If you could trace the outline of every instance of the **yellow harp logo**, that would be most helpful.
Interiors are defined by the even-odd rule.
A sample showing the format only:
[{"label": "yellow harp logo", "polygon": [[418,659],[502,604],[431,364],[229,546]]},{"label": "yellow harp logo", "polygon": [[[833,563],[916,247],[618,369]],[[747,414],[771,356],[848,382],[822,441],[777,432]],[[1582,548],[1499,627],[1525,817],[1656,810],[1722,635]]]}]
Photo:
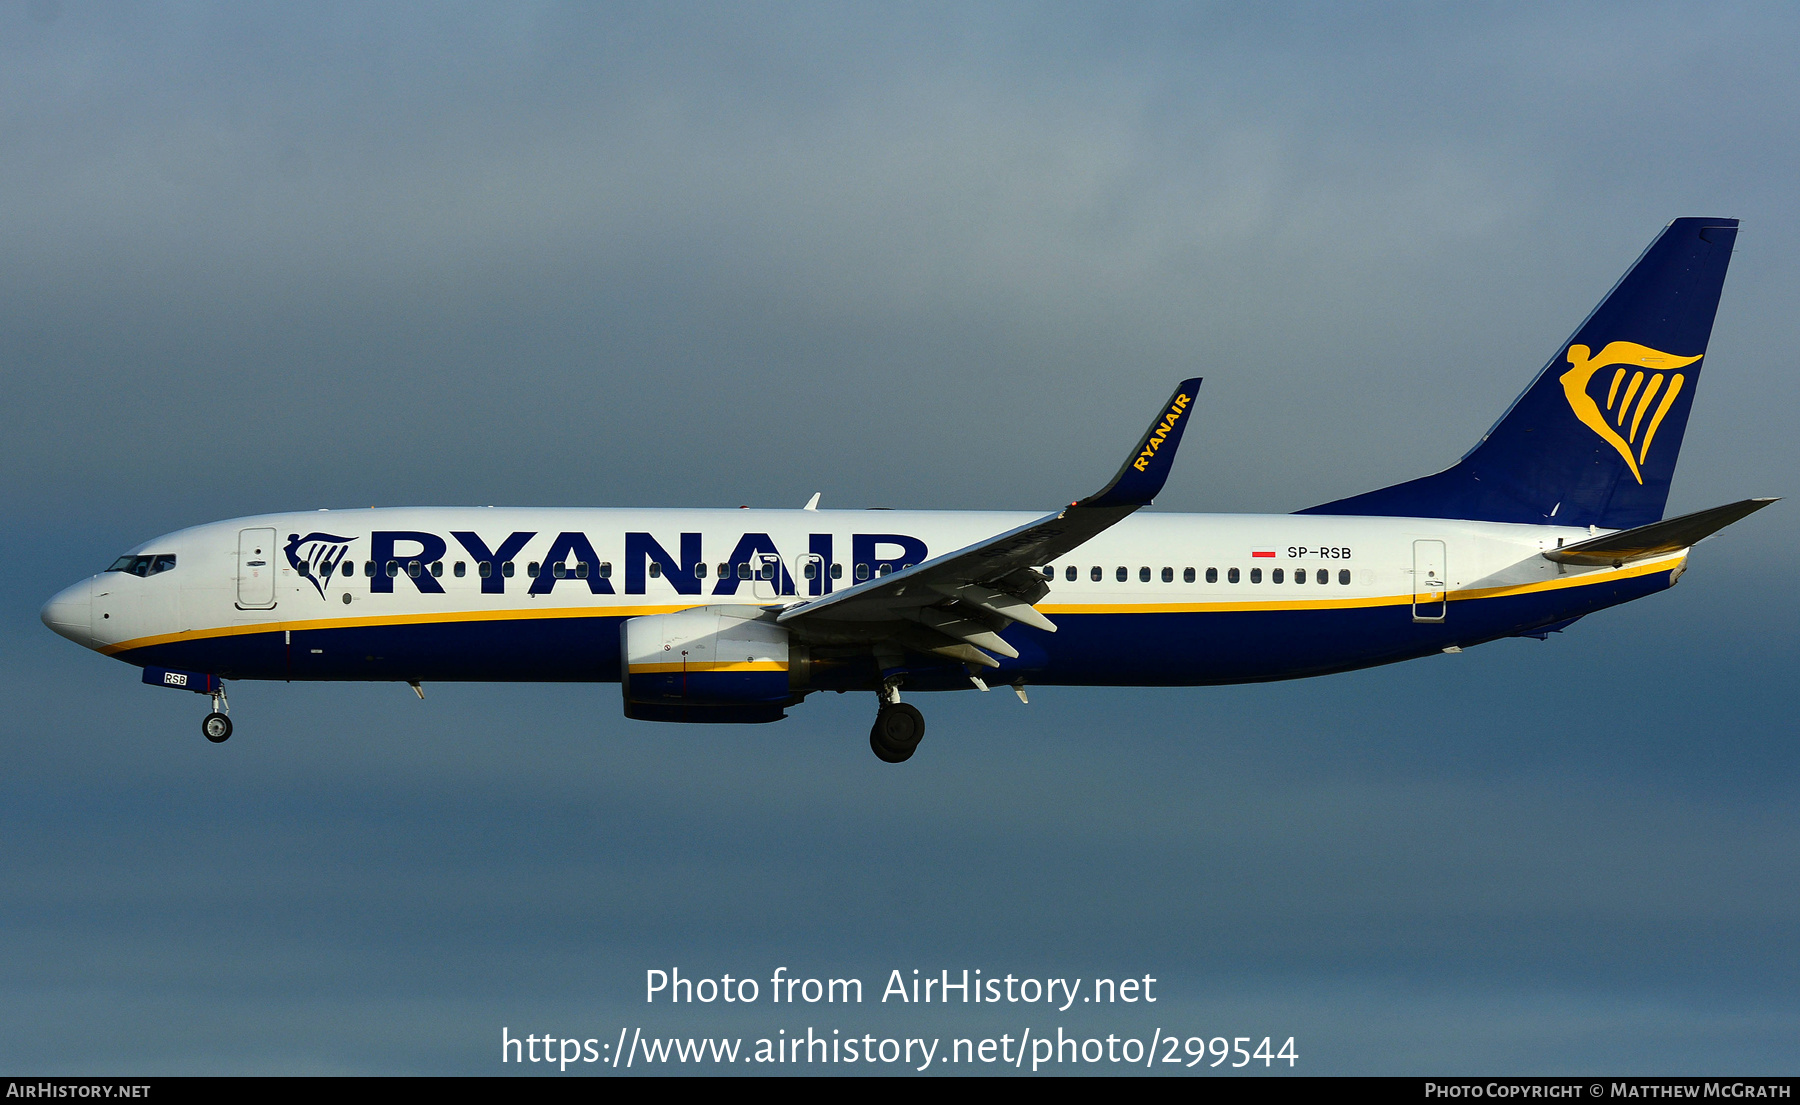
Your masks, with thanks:
[{"label": "yellow harp logo", "polygon": [[[1624,459],[1640,486],[1643,482],[1639,466],[1645,461],[1659,426],[1684,387],[1685,375],[1671,371],[1700,361],[1702,355],[1681,358],[1637,343],[1616,341],[1608,343],[1597,356],[1591,356],[1588,345],[1572,344],[1566,356],[1572,368],[1560,377],[1568,402],[1578,419],[1611,445]],[[1604,411],[1588,390],[1591,381],[1603,368],[1617,366],[1609,381]]]}]

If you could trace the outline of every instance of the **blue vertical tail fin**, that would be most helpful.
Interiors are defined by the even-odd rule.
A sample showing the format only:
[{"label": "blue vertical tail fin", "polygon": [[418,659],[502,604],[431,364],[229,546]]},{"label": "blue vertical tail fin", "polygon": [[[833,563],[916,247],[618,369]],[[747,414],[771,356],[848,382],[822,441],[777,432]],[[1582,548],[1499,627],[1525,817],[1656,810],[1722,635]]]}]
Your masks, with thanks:
[{"label": "blue vertical tail fin", "polygon": [[1648,524],[1662,517],[1737,231],[1736,219],[1680,218],[1664,230],[1480,442],[1454,466],[1436,474],[1300,511],[1305,514],[1433,517],[1623,529]]}]

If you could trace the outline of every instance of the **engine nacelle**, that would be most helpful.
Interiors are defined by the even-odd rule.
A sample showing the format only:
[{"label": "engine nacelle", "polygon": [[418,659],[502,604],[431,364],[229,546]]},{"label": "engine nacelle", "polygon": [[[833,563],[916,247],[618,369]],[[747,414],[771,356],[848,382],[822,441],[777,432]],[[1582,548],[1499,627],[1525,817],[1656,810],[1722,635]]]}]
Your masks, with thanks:
[{"label": "engine nacelle", "polygon": [[804,649],[790,645],[788,630],[769,621],[761,609],[739,606],[715,606],[627,619],[621,626],[621,679],[625,716],[641,720],[688,722],[768,722],[786,717],[784,707],[800,700],[795,688],[805,683]]}]

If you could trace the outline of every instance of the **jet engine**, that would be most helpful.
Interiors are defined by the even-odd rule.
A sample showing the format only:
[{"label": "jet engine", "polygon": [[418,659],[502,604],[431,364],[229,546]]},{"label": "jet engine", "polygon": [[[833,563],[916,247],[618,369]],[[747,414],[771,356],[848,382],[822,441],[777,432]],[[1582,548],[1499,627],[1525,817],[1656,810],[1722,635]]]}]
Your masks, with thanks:
[{"label": "jet engine", "polygon": [[807,674],[806,649],[790,642],[788,632],[756,607],[714,606],[628,619],[621,626],[621,680],[625,716],[640,720],[686,722],[770,722],[786,717],[785,707],[800,701]]}]

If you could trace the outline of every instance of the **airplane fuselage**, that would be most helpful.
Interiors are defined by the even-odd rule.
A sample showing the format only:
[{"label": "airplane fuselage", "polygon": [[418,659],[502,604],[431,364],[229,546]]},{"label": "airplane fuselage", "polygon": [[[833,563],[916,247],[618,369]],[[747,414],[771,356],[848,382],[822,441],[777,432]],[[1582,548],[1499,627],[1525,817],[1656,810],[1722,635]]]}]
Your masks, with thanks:
[{"label": "airplane fuselage", "polygon": [[[626,619],[702,606],[784,607],[898,570],[1029,522],[1029,512],[397,508],[262,515],[193,527],[144,543],[109,570],[62,592],[44,616],[62,634],[131,664],[262,680],[619,681],[620,624]],[[1002,635],[1020,655],[1000,658],[986,681],[1022,685],[1204,685],[1287,679],[1377,665],[1551,627],[1670,586],[1685,564],[1685,552],[1616,567],[1555,564],[1540,554],[1593,536],[1591,529],[1421,518],[1139,513],[1045,567],[1050,593],[1035,605],[1058,627],[1056,633],[1015,622]],[[881,679],[873,662],[820,663],[796,689],[873,689]],[[973,685],[959,669],[914,674],[908,689],[963,689]],[[828,660],[831,641],[818,637],[811,652]]]}]

